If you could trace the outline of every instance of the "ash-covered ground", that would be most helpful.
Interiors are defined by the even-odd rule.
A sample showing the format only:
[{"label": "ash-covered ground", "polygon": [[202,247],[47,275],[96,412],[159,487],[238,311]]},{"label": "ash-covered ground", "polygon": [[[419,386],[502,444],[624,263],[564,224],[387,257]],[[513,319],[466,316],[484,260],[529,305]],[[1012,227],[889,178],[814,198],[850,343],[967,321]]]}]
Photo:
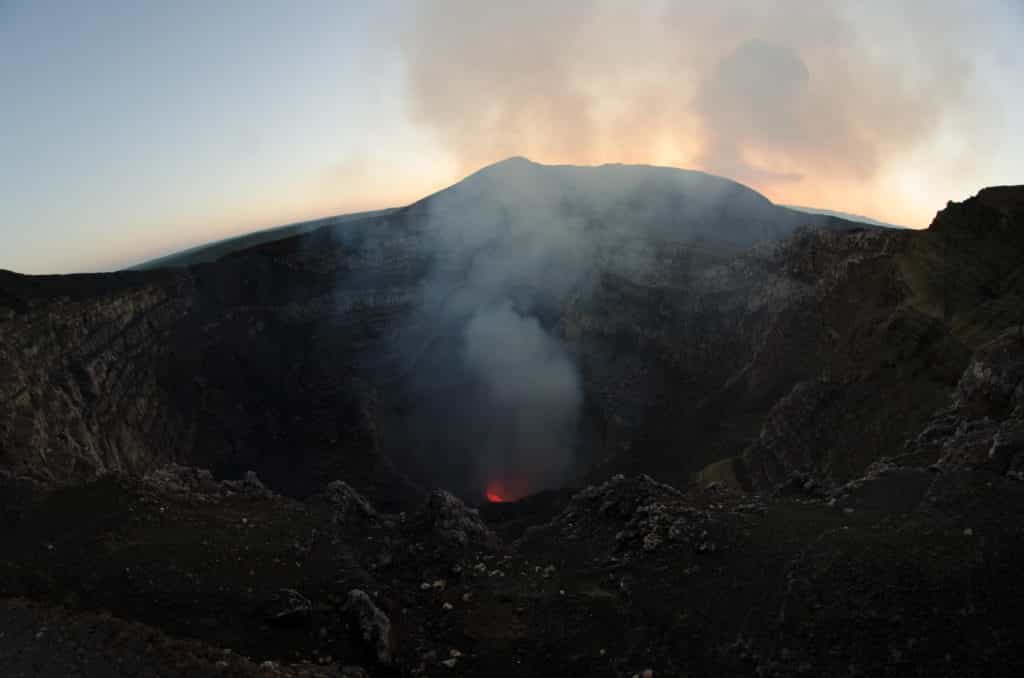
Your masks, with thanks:
[{"label": "ash-covered ground", "polygon": [[676,488],[644,476],[618,477],[587,488],[474,509],[444,491],[433,492],[414,512],[384,514],[342,481],[301,502],[264,489],[257,479],[222,483],[195,469],[171,466],[139,479],[112,477],[8,507],[0,569],[0,660],[9,676],[191,675],[320,676],[1012,675],[1020,669],[1024,597],[1018,563],[1024,555],[1024,484],[984,471],[917,475],[886,467],[839,493],[825,493],[810,480],[792,483],[769,496],[752,496],[713,483]]}]

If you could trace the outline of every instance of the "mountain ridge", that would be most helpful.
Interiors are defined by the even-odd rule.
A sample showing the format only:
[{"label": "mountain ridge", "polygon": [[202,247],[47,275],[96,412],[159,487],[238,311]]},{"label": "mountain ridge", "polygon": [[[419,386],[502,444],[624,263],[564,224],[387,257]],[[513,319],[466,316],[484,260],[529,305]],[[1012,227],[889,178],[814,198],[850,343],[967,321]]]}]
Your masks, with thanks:
[{"label": "mountain ridge", "polygon": [[739,225],[747,241],[715,237],[734,223],[714,202],[676,210],[685,197],[641,190],[654,200],[646,213],[633,204],[563,200],[561,185],[512,197],[481,190],[257,246],[190,268],[91,275],[36,277],[0,272],[0,539],[0,663],[26,673],[135,675],[137,667],[167,675],[492,676],[609,675],[1016,675],[1022,668],[1024,454],[1024,187],[998,188],[946,206],[926,231],[891,230],[822,219],[816,229],[760,212],[767,228]]},{"label": "mountain ridge", "polygon": [[[553,174],[580,172],[598,173],[602,171],[652,173],[716,182],[744,191],[748,191],[769,204],[775,205],[761,194],[733,180],[701,171],[665,166],[616,163],[589,166],[583,165],[549,165],[535,162],[522,156],[514,156],[483,167],[450,186],[415,201],[406,206],[366,212],[339,215],[285,225],[232,237],[227,239],[198,245],[137,264],[125,270],[145,270],[168,266],[179,267],[210,262],[232,253],[265,243],[304,234],[319,228],[335,226],[341,223],[382,216],[403,210],[414,209],[452,191],[467,181],[491,180],[502,174],[522,173],[524,169],[532,171],[547,171]],[[854,216],[828,212],[819,215],[856,222]]]}]

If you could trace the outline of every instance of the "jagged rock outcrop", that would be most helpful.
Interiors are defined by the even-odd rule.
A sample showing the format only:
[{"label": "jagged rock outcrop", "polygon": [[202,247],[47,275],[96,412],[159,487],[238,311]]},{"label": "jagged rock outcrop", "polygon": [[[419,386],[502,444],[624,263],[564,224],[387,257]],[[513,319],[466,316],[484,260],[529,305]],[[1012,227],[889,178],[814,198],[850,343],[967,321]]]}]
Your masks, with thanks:
[{"label": "jagged rock outcrop", "polygon": [[[1013,457],[1014,424],[1002,428],[984,416],[1005,417],[1015,378],[1014,335],[1019,335],[1024,296],[1024,215],[1019,206],[1024,187],[987,189],[963,203],[952,203],[936,217],[929,231],[884,233],[871,236],[889,241],[870,263],[836,262],[826,267],[832,274],[816,276],[821,293],[815,303],[818,317],[832,341],[819,345],[816,374],[774,404],[760,432],[742,456],[753,485],[768,488],[794,472],[809,472],[833,486],[855,479],[876,459],[906,455],[905,463],[931,463],[943,455],[979,458],[991,449],[997,430],[1001,430],[998,457]],[[955,390],[955,411],[945,411]],[[812,238],[828,240],[837,236],[823,233]],[[992,373],[990,362],[1005,366]]]},{"label": "jagged rock outcrop", "polygon": [[[154,339],[190,312],[189,279],[165,274],[28,278],[0,272],[0,304],[7,313],[0,326],[0,458],[6,470],[45,482],[87,478],[109,471],[142,471],[152,466],[151,442],[160,439],[168,446],[180,449],[197,426],[191,417],[175,416],[165,394],[157,388],[155,371],[169,347]],[[169,448],[160,460],[163,464],[179,459]]]},{"label": "jagged rock outcrop", "polygon": [[215,265],[181,271],[33,278],[0,272],[0,304],[8,313],[0,325],[0,465],[10,473],[50,484],[76,482],[112,472],[142,474],[171,462],[199,466],[230,478],[252,469],[279,490],[298,495],[308,494],[341,476],[388,501],[415,501],[417,494],[380,453],[374,389],[357,375],[353,336],[366,332],[367,313],[394,313],[402,300],[385,298],[377,308],[370,297],[355,311],[336,298],[337,277],[360,274],[368,259],[345,259],[333,245],[327,251],[301,243],[282,244],[280,251],[255,254]]},{"label": "jagged rock outcrop", "polygon": [[906,457],[915,460],[931,460],[943,469],[986,469],[1000,474],[1022,477],[1024,470],[1024,345],[1015,327],[975,351],[952,397],[951,405],[935,414],[918,436],[907,443]]},{"label": "jagged rock outcrop", "polygon": [[361,590],[356,589],[349,592],[344,608],[342,613],[348,616],[355,627],[356,632],[371,655],[378,663],[386,665],[391,663],[394,651],[394,643],[390,620],[387,615],[378,608],[368,594]]},{"label": "jagged rock outcrop", "polygon": [[348,484],[339,479],[328,484],[320,498],[332,507],[334,520],[337,524],[347,526],[368,524],[379,520],[380,516],[368,500]]},{"label": "jagged rock outcrop", "polygon": [[431,542],[441,551],[458,555],[469,546],[482,547],[494,546],[495,537],[483,521],[477,509],[467,507],[461,500],[445,490],[432,491],[420,509],[410,520],[412,532],[419,538]]},{"label": "jagged rock outcrop", "polygon": [[[722,518],[706,508],[700,508],[679,489],[656,481],[645,475],[629,478],[617,475],[602,484],[589,486],[577,493],[563,511],[548,523],[528,529],[519,544],[528,552],[560,542],[571,544],[570,549],[597,562],[624,563],[657,552],[670,551],[683,560],[694,555],[714,552],[722,546],[717,538],[722,526]],[[706,493],[712,500],[707,503],[719,512],[725,507],[721,502],[736,506],[736,496],[713,486]]]}]

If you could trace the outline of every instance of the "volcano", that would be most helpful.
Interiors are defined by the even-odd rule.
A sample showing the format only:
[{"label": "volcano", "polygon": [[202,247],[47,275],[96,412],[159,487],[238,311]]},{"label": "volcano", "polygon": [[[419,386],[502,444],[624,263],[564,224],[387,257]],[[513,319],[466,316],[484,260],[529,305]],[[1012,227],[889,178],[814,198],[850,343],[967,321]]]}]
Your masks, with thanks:
[{"label": "volcano", "polygon": [[[777,242],[804,226],[832,232],[860,228],[848,221],[788,211],[736,182],[697,172],[646,166],[550,167],[515,158],[480,170],[462,182],[401,209],[262,234],[291,236],[250,247],[244,238],[165,259],[179,267],[67,277],[3,275],[0,281],[6,313],[4,360],[21,375],[5,383],[4,421],[37,422],[2,429],[5,468],[52,482],[73,482],[118,469],[141,472],[171,460],[194,463],[231,478],[252,469],[283,493],[305,496],[343,476],[389,506],[417,500],[420,488],[443,486],[466,498],[482,496],[490,479],[507,467],[527,469],[532,489],[578,484],[626,444],[641,468],[643,456],[665,447],[653,434],[694,442],[709,435],[664,407],[673,397],[696,403],[738,371],[751,347],[723,339],[718,358],[707,360],[693,351],[727,328],[754,321],[734,336],[756,335],[769,317],[740,311],[759,283],[714,291],[712,275],[755,245]],[[702,452],[672,465],[682,478],[709,461]],[[739,443],[723,431],[703,446],[709,455]],[[48,317],[65,328],[61,340],[41,330],[35,318]],[[756,419],[746,418],[743,436],[756,435]],[[67,392],[67,403],[49,396]]]},{"label": "volcano", "polygon": [[[279,662],[285,675],[336,675],[356,663],[379,675],[631,675],[650,667],[658,675],[899,673],[996,675],[1021,668],[1020,522],[1024,514],[1024,341],[1024,187],[998,187],[941,210],[927,231],[888,229],[784,209],[736,182],[696,172],[637,166],[560,167],[513,158],[401,209],[290,231],[252,246],[219,243],[214,261],[174,258],[180,267],[77,276],[0,276],[0,664],[23,666],[106,657],[96,638],[125,637],[124,655],[151,666],[197,666],[194,676],[227,661],[239,675],[258,675],[264,661]],[[78,664],[56,664],[50,675],[73,675]]]}]

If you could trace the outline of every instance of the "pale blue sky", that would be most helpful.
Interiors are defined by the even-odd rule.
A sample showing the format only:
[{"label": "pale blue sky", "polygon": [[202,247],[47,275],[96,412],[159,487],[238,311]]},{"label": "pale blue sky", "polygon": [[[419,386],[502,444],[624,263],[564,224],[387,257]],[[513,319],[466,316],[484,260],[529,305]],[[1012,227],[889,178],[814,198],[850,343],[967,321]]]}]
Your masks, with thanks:
[{"label": "pale blue sky", "polygon": [[383,188],[369,191],[362,172],[381,168],[365,159],[367,137],[393,162],[430,174],[432,161],[423,167],[431,139],[409,127],[402,109],[398,55],[377,46],[395,8],[376,3],[371,14],[363,3],[305,2],[299,12],[288,2],[0,2],[0,90],[5,93],[0,129],[0,267],[33,272],[101,269],[121,266],[178,247],[256,227],[377,205],[413,196],[406,190],[385,191],[389,176],[373,177]]},{"label": "pale blue sky", "polygon": [[[745,40],[765,38],[797,52],[816,83],[827,83],[840,68],[808,36],[838,22],[856,32],[845,58],[858,61],[850,79],[883,108],[889,94],[857,75],[875,63],[905,67],[908,86],[899,109],[907,130],[915,127],[915,97],[935,97],[943,112],[913,144],[882,143],[857,171],[838,171],[811,148],[785,156],[786,169],[807,177],[795,185],[755,185],[775,200],[850,210],[921,227],[945,199],[960,199],[987,183],[1024,182],[1024,145],[1017,121],[1024,108],[1020,36],[1024,31],[1019,1],[936,2],[935,26],[921,27],[970,68],[954,96],[926,76],[951,68],[926,36],[906,36],[906,25],[921,25],[919,2],[911,20],[893,15],[892,3],[839,3],[842,18],[819,16],[798,35],[790,29],[804,21],[800,3],[779,6],[781,17],[761,16],[767,3],[734,2],[731,9],[761,13],[747,25],[702,11],[688,24],[729,25],[712,47],[651,25],[638,30],[615,2],[579,0],[580,13],[565,17],[538,16],[544,2],[491,11],[486,2],[391,0],[384,2],[299,1],[197,2],[0,0],[0,267],[32,273],[109,270],[194,244],[276,224],[350,211],[403,204],[454,180],[474,166],[517,152],[548,161],[592,162],[620,160],[722,169],[700,145],[709,125],[693,117],[691,98],[681,98],[656,120],[632,120],[627,141],[614,125],[574,145],[550,143],[558,131],[566,82],[550,80],[546,58],[613,108],[626,111],[657,89],[698,92],[712,65]],[[754,136],[729,153],[746,163],[779,162],[772,142]],[[815,123],[833,93],[811,89],[804,121]],[[655,1],[657,23],[705,3]],[[583,47],[564,39],[558,21],[586,22]],[[902,127],[877,120],[857,138],[872,138],[876,128],[896,137]],[[485,53],[492,41],[486,30],[505,46],[501,63]],[[518,101],[538,100],[527,116],[507,109]],[[512,13],[485,26],[480,12]],[[576,98],[570,106],[594,108],[593,100]],[[476,122],[499,119],[500,130]],[[670,47],[655,51],[661,34]],[[854,147],[837,143],[840,155]],[[601,80],[612,71],[620,81]],[[623,85],[622,72],[635,74]]]}]

